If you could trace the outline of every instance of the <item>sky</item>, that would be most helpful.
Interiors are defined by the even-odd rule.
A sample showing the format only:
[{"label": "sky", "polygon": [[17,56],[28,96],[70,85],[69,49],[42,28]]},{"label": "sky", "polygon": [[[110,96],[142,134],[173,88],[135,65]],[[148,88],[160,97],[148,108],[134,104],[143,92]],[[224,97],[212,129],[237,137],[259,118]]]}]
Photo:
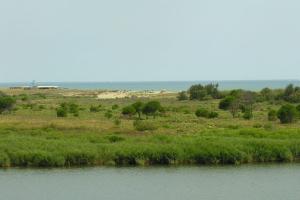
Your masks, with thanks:
[{"label": "sky", "polygon": [[148,81],[193,80],[241,80],[300,79],[300,0],[294,0],[155,0],[25,0],[0,0],[0,82],[39,81]]}]

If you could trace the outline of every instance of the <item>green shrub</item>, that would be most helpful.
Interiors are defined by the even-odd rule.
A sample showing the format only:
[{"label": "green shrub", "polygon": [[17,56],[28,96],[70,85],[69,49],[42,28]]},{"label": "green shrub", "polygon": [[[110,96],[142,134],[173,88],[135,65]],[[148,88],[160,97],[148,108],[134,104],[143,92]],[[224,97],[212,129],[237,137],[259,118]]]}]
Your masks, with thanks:
[{"label": "green shrub", "polygon": [[213,111],[209,113],[208,118],[216,118],[220,115],[216,112]]},{"label": "green shrub", "polygon": [[188,91],[191,100],[203,100],[209,98],[213,98],[215,99],[220,97],[220,95],[218,89],[218,84],[214,84],[210,83],[212,84],[204,85],[199,84],[193,85],[191,86]]},{"label": "green shrub", "polygon": [[96,106],[92,105],[90,107],[90,112],[99,112],[101,109],[101,105]]},{"label": "green shrub", "polygon": [[286,123],[291,123],[296,120],[296,118],[298,115],[297,109],[295,108],[296,107],[290,104],[285,104],[287,105],[284,105],[279,109],[277,113],[277,117],[279,118],[281,123],[285,124]]},{"label": "green shrub", "polygon": [[228,96],[226,97],[220,101],[219,105],[219,109],[226,110],[228,110],[234,101],[235,99],[236,98],[232,96]]},{"label": "green shrub", "polygon": [[276,121],[277,119],[277,114],[276,110],[270,110],[268,113],[268,120],[271,121]]},{"label": "green shrub", "polygon": [[134,126],[136,130],[141,131],[145,131],[150,130],[148,131],[156,130],[158,128],[157,125],[152,122],[143,120],[135,120],[133,123]]},{"label": "green shrub", "polygon": [[149,116],[147,115],[152,115],[155,119],[156,114],[161,111],[162,111],[163,108],[162,107],[159,101],[150,101],[146,103],[143,107],[143,108],[142,112],[146,115]]},{"label": "green shrub", "polygon": [[132,116],[136,114],[136,109],[131,105],[127,106],[122,109],[122,114],[128,116]]},{"label": "green shrub", "polygon": [[111,135],[113,136],[107,136],[107,140],[108,139],[110,143],[114,143],[124,141],[125,139],[125,138],[115,135]]},{"label": "green shrub", "polygon": [[119,108],[119,105],[115,104],[113,105],[112,106],[112,110],[115,110]]},{"label": "green shrub", "polygon": [[252,126],[255,128],[262,128],[263,126],[263,125],[259,123],[256,123]]},{"label": "green shrub", "polygon": [[182,91],[178,93],[177,99],[180,101],[188,100],[189,98],[186,91]]},{"label": "green shrub", "polygon": [[248,110],[245,110],[244,115],[243,113],[243,118],[247,120],[249,120],[253,118],[253,113]]},{"label": "green shrub", "polygon": [[79,105],[78,105],[74,103],[70,103],[69,105],[68,103],[68,110],[70,114],[71,112],[74,116],[78,117],[79,115]]},{"label": "green shrub", "polygon": [[1,114],[6,111],[11,111],[13,108],[16,102],[15,99],[9,96],[4,95],[3,97],[1,94],[0,99],[0,114]]},{"label": "green shrub", "polygon": [[69,113],[73,114],[73,116],[78,117],[79,115],[79,105],[78,105],[74,103],[68,103],[64,102],[60,104],[59,108],[57,108],[57,116],[60,117],[66,117],[68,114]]},{"label": "green shrub", "polygon": [[214,111],[210,112],[206,109],[204,108],[200,108],[196,110],[195,115],[198,117],[208,118],[213,119],[211,118],[216,118],[220,115],[218,113]]},{"label": "green shrub", "polygon": [[28,95],[26,94],[22,94],[20,95],[19,95],[22,101],[28,101],[29,99]]},{"label": "green shrub", "polygon": [[296,108],[299,113],[300,113],[300,106],[299,104]]},{"label": "green shrub", "polygon": [[44,105],[39,105],[38,108],[38,110],[45,110],[46,108],[46,106]]},{"label": "green shrub", "polygon": [[200,108],[196,110],[195,114],[197,117],[201,117],[208,118],[210,113],[207,109],[201,108]]},{"label": "green shrub", "polygon": [[57,108],[56,112],[57,110],[57,117],[67,117],[68,113],[67,109],[63,107],[58,107],[60,108]]},{"label": "green shrub", "polygon": [[107,119],[111,119],[113,115],[111,110],[107,110],[104,115]]}]

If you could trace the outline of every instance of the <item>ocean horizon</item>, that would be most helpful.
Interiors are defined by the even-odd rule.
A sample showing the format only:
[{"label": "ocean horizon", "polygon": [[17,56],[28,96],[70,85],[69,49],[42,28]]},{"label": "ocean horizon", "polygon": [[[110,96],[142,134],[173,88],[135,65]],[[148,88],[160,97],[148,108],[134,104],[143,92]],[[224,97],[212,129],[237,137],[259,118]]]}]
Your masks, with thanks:
[{"label": "ocean horizon", "polygon": [[[40,85],[54,86],[58,86],[62,88],[75,89],[81,89],[92,90],[96,89],[111,90],[132,90],[136,91],[151,90],[165,90],[177,92],[178,91],[187,90],[191,85],[195,84],[199,84],[218,83],[220,90],[225,90],[240,89],[258,91],[266,87],[273,89],[285,88],[289,84],[293,84],[296,86],[300,86],[300,80],[226,80],[216,81],[214,80],[210,81],[204,80],[206,81],[127,81],[105,82],[35,82],[35,85],[39,86]],[[0,84],[0,88],[5,88],[21,86],[28,86],[32,85],[32,82],[4,82]]]}]

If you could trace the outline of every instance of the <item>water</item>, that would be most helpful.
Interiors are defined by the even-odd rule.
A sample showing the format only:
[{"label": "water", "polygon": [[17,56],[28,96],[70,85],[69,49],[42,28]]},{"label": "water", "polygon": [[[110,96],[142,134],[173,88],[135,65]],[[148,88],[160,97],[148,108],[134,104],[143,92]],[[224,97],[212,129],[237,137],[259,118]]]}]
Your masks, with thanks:
[{"label": "water", "polygon": [[[171,91],[176,91],[187,90],[191,85],[199,83],[205,84],[213,82],[214,83],[219,83],[220,89],[222,90],[241,89],[258,91],[265,87],[274,88],[272,89],[278,88],[282,88],[286,87],[290,83],[295,85],[300,86],[300,80],[261,80],[259,81],[177,81],[155,82],[40,82],[36,85],[54,85],[59,86],[64,88],[77,89],[98,89],[121,90],[163,90],[163,89]],[[7,87],[17,86],[30,85],[30,82],[26,83],[0,83],[0,88]]]},{"label": "water", "polygon": [[88,199],[123,200],[164,200],[168,199],[177,200],[197,200],[201,199],[210,200],[299,200],[300,194],[300,164],[279,164],[277,165],[252,165],[237,167],[233,166],[219,167],[180,167],[176,168],[172,167],[168,168],[159,167],[143,168],[95,168],[73,169],[54,169],[50,170],[40,169],[18,169],[0,170],[0,199],[7,200],[76,200]]}]

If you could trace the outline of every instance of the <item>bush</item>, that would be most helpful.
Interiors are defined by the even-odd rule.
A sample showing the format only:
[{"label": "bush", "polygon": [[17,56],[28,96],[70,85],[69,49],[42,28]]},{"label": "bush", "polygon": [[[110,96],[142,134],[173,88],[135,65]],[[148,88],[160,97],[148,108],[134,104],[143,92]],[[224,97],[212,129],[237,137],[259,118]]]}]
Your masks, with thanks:
[{"label": "bush", "polygon": [[256,123],[252,126],[255,128],[262,128],[263,126],[263,125],[259,123]]},{"label": "bush", "polygon": [[79,115],[79,105],[78,105],[74,103],[69,103],[63,102],[65,103],[61,103],[59,108],[57,108],[57,116],[60,117],[67,117],[68,113],[70,113],[74,115],[72,116],[78,117]]},{"label": "bush", "polygon": [[179,101],[188,100],[188,97],[187,92],[183,91],[181,92],[179,92],[177,98]]},{"label": "bush", "polygon": [[22,94],[20,95],[19,95],[22,101],[28,101],[29,99],[28,95],[26,94]]},{"label": "bush", "polygon": [[13,108],[16,102],[14,98],[4,95],[1,95],[0,98],[0,114],[1,114],[6,111],[11,111]]},{"label": "bush", "polygon": [[277,119],[277,112],[274,110],[270,110],[268,113],[268,120],[271,121],[276,121]]},{"label": "bush", "polygon": [[119,105],[115,104],[113,105],[112,106],[112,110],[115,110],[119,108]]},{"label": "bush", "polygon": [[226,110],[228,110],[235,99],[236,98],[232,96],[228,96],[226,97],[220,101],[219,105],[219,109]]},{"label": "bush", "polygon": [[247,120],[249,120],[253,118],[253,113],[251,111],[247,110],[246,109],[243,115],[243,118]]},{"label": "bush", "polygon": [[210,113],[207,109],[201,108],[200,108],[196,110],[195,115],[198,117],[208,118],[212,119],[213,118],[217,118],[219,114],[218,113],[213,111],[211,112]]},{"label": "bush", "polygon": [[204,85],[204,86],[200,84],[193,85],[189,88],[188,92],[190,95],[190,99],[193,100],[202,100],[207,96],[208,96],[215,99],[220,97],[220,95],[218,89],[218,84],[214,84],[210,83],[212,84]]},{"label": "bush", "polygon": [[78,105],[74,103],[71,103],[67,105],[68,107],[68,111],[74,115],[76,117],[80,116],[79,115],[79,105]]},{"label": "bush", "polygon": [[296,108],[299,113],[300,113],[300,106],[299,104]]},{"label": "bush", "polygon": [[216,112],[213,111],[209,113],[208,118],[216,118],[220,115]]},{"label": "bush", "polygon": [[90,107],[90,112],[99,112],[101,109],[101,105],[96,106],[92,105]]},{"label": "bush", "polygon": [[298,87],[294,87],[294,85],[293,84],[289,84],[285,89],[282,95],[282,98],[287,101],[293,103],[299,103],[300,101],[300,88]]},{"label": "bush", "polygon": [[120,142],[125,140],[125,138],[115,135],[110,135],[112,136],[107,136],[107,138],[109,141],[109,142],[113,143]]},{"label": "bush", "polygon": [[136,114],[136,109],[131,105],[127,106],[122,109],[122,114],[128,116],[132,116]]},{"label": "bush", "polygon": [[107,110],[104,115],[107,119],[111,119],[113,115],[111,110]]},{"label": "bush", "polygon": [[193,100],[202,100],[207,94],[206,90],[205,90],[204,86],[203,86],[200,84],[196,85],[192,85],[189,89],[190,99]]},{"label": "bush", "polygon": [[156,130],[158,127],[152,122],[140,120],[136,120],[133,122],[133,126],[134,126],[136,130],[140,131],[144,131],[149,130],[149,131]]},{"label": "bush", "polygon": [[207,109],[201,108],[200,108],[196,110],[195,114],[197,117],[201,117],[208,118],[210,113]]},{"label": "bush", "polygon": [[67,109],[63,108],[65,107],[61,107],[57,109],[57,117],[67,117],[68,113]]},{"label": "bush", "polygon": [[279,109],[277,113],[277,117],[279,118],[281,123],[285,124],[286,123],[291,123],[295,120],[298,115],[297,109],[292,105],[291,104],[287,104],[285,105],[284,105]]},{"label": "bush", "polygon": [[157,113],[158,112],[162,110],[162,106],[161,106],[160,102],[156,101],[151,101],[147,103],[143,106],[143,108],[142,112],[146,115],[149,116],[147,115],[152,115],[155,119],[155,117]]},{"label": "bush", "polygon": [[40,110],[45,110],[46,108],[46,106],[44,105],[39,105],[38,108],[38,110],[42,111]]}]

